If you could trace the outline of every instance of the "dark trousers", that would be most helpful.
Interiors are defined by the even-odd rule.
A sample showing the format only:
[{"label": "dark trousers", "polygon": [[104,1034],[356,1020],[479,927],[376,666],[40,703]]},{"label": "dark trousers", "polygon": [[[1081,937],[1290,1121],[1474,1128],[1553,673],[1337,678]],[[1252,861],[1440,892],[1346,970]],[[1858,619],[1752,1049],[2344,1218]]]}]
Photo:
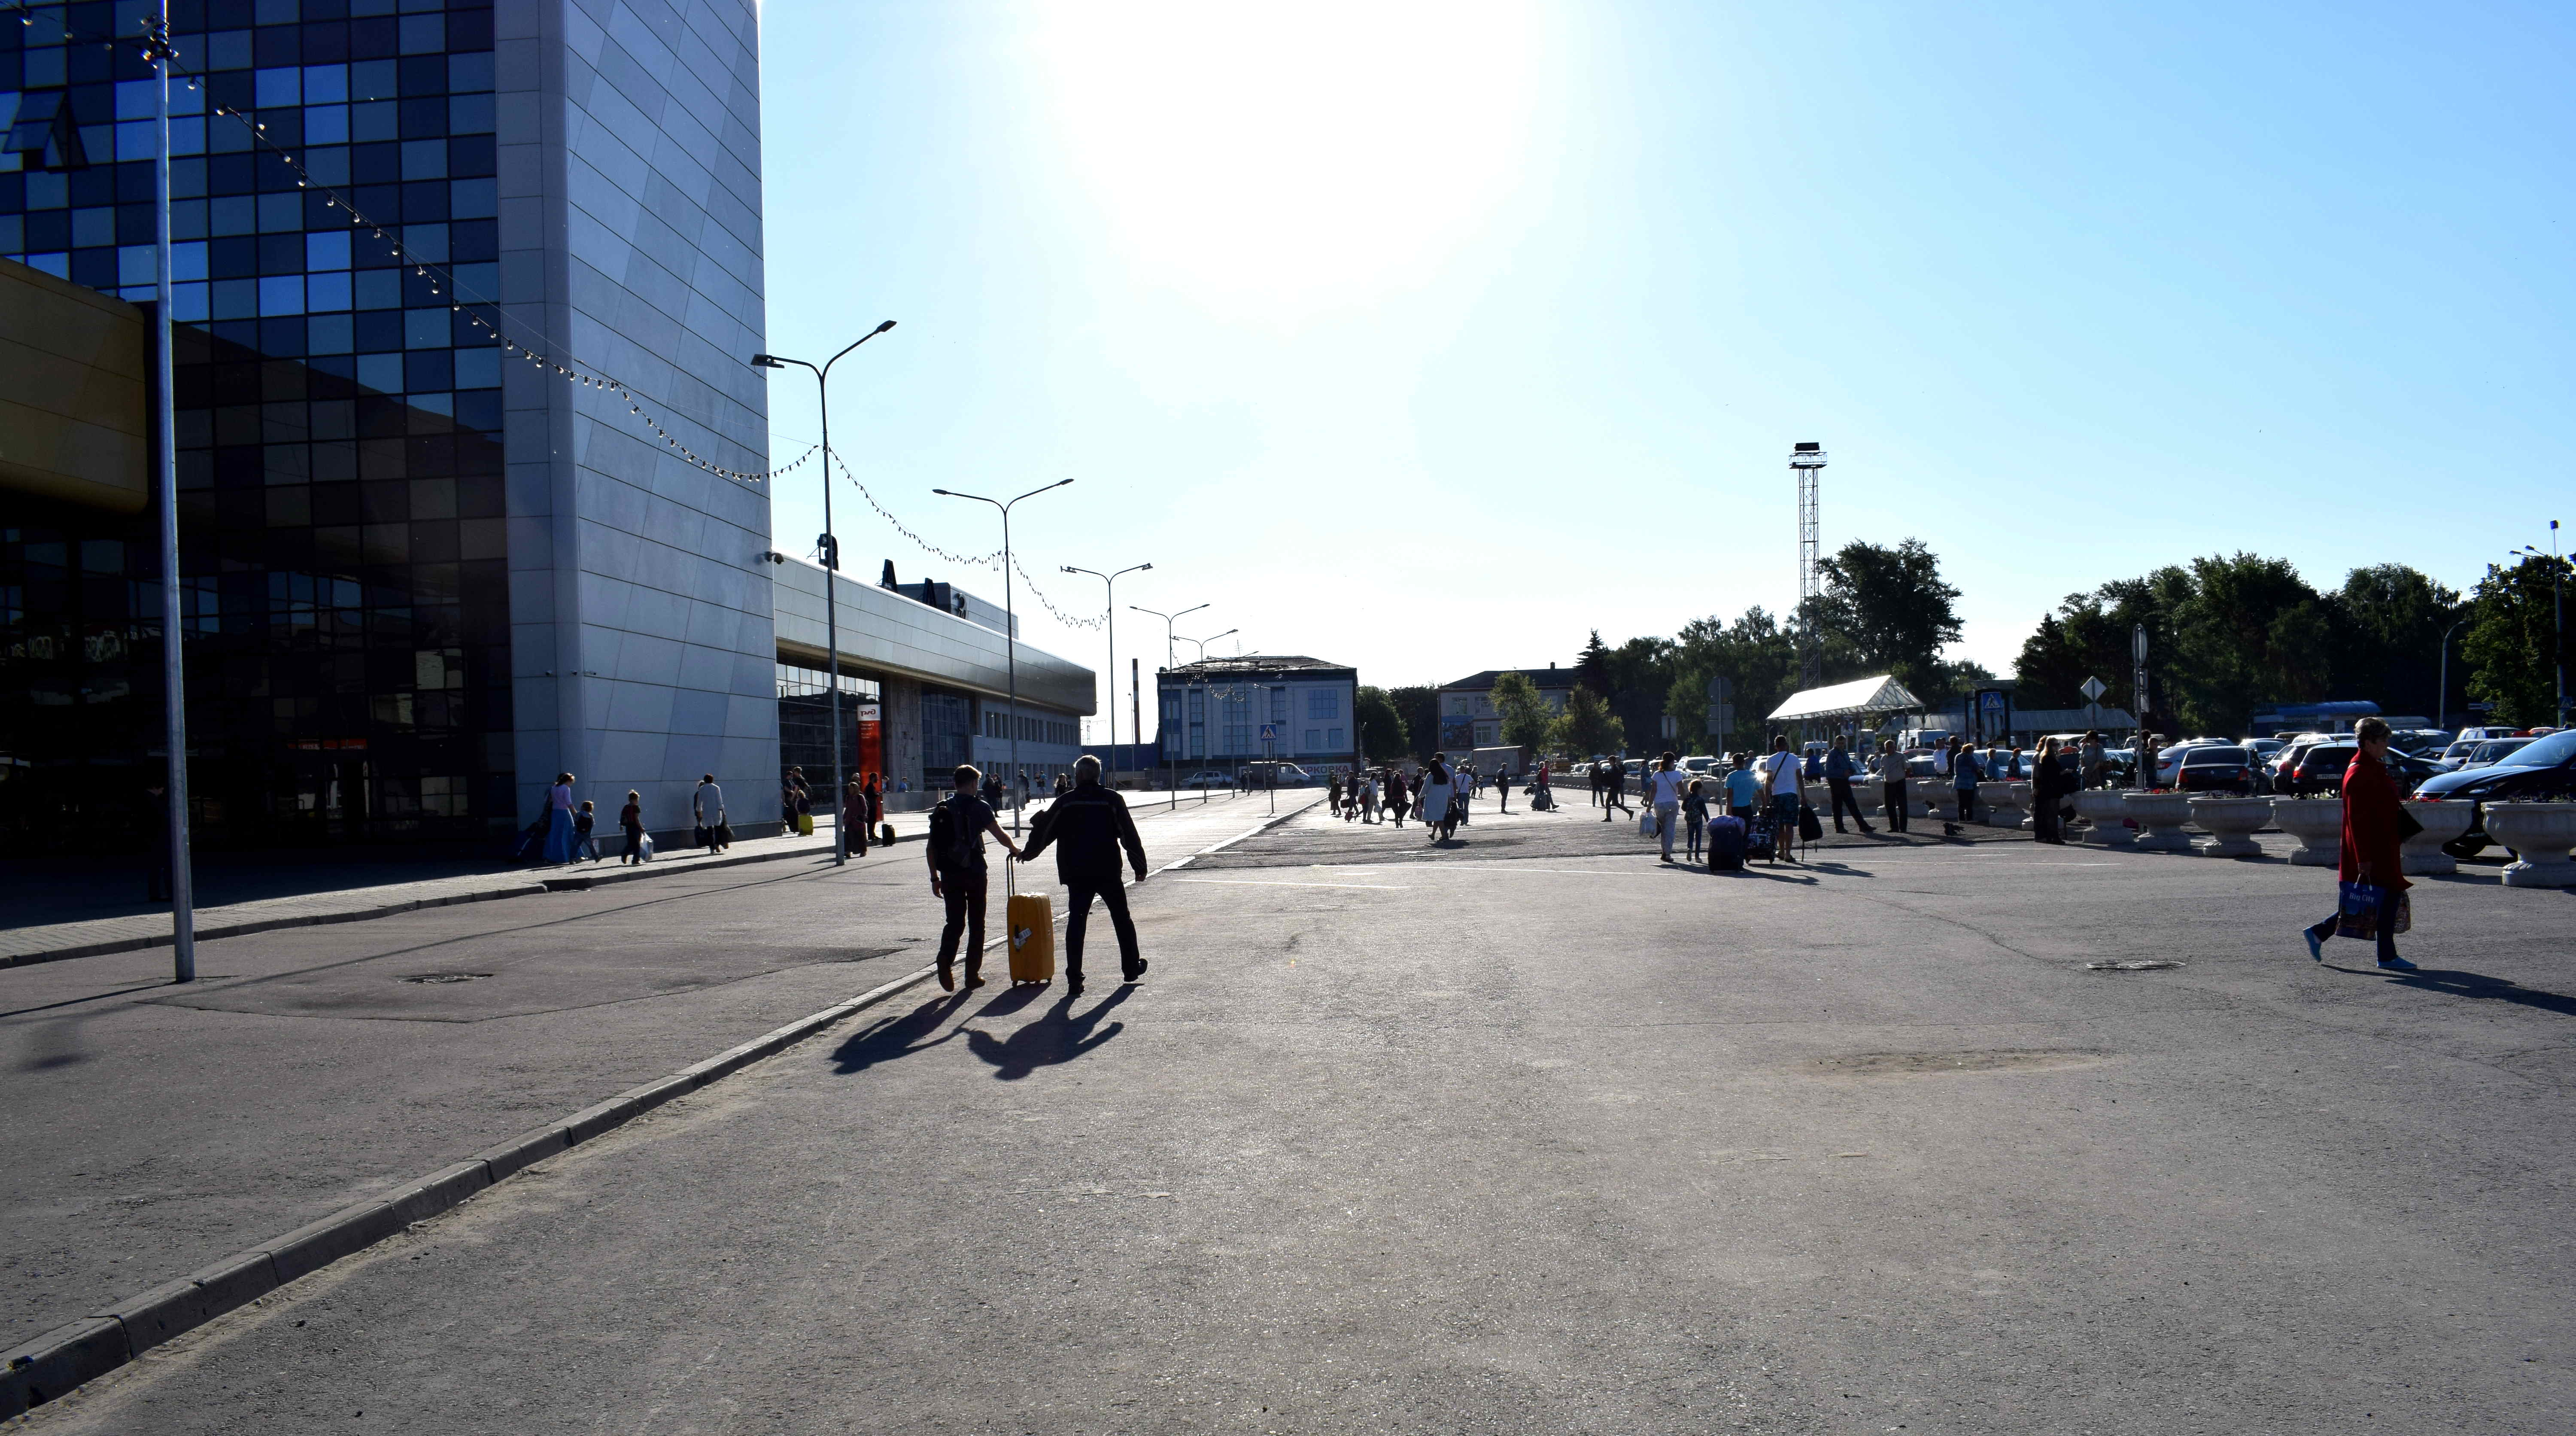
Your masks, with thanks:
[{"label": "dark trousers", "polygon": [[1896,833],[1908,832],[1908,804],[1907,785],[1901,780],[1884,782],[1883,789],[1889,831]]},{"label": "dark trousers", "polygon": [[978,975],[985,942],[985,922],[987,907],[987,873],[983,871],[959,872],[941,871],[946,915],[936,962],[944,971],[957,957],[961,934],[966,938],[966,972],[970,978]]},{"label": "dark trousers", "polygon": [[[2396,958],[2393,930],[2397,905],[2402,890],[2391,887],[2382,887],[2378,903],[2376,931],[2376,960],[2383,963]],[[2333,937],[2340,917],[2340,911],[2312,927],[2308,930],[2321,941]]]},{"label": "dark trousers", "polygon": [[1838,833],[1847,831],[1843,825],[1843,814],[1848,808],[1852,821],[1864,832],[1871,831],[1852,791],[1849,780],[1845,778],[1828,778],[1833,822]]},{"label": "dark trousers", "polygon": [[632,863],[640,864],[642,860],[641,845],[643,830],[639,827],[625,828],[625,846],[621,856],[621,865]]},{"label": "dark trousers", "polygon": [[2035,800],[2032,810],[2034,832],[2036,841],[2047,843],[2062,843],[2059,808],[2062,799],[2054,794]]},{"label": "dark trousers", "polygon": [[1082,955],[1088,915],[1095,895],[1107,909],[1124,965],[1140,958],[1138,942],[1120,879],[1114,874],[1102,879],[1067,879],[1068,913],[1065,939],[1066,973],[1069,980],[1079,980],[1082,975]]},{"label": "dark trousers", "polygon": [[1954,787],[1959,812],[1958,821],[1963,824],[1972,820],[1976,796],[1976,789],[1972,787]]}]

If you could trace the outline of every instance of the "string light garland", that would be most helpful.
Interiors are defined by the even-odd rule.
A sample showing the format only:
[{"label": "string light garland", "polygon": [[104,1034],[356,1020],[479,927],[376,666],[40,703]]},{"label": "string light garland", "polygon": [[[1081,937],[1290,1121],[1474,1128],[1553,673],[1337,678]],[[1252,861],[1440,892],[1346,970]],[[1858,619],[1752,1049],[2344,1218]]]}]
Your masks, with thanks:
[{"label": "string light garland", "polygon": [[[487,334],[508,354],[578,386],[604,391],[626,401],[629,413],[663,441],[673,456],[710,473],[748,487],[791,473],[811,461],[821,446],[814,445],[792,462],[757,473],[734,470],[698,455],[644,407],[644,398],[614,376],[550,357],[544,348],[516,341],[466,303],[465,289],[445,264],[415,255],[381,223],[369,218],[338,190],[315,179],[295,157],[268,137],[265,125],[248,112],[210,101],[208,107],[214,114],[236,120],[256,143],[273,154],[297,176],[299,189],[318,192],[328,209],[346,213],[353,229],[365,229],[418,277],[428,281],[429,293],[446,300],[450,310]],[[148,16],[139,45],[143,57],[183,77],[190,91],[199,91],[204,77],[181,64],[166,35]],[[530,327],[503,314],[496,302],[475,295],[474,303],[524,332]],[[119,42],[113,38],[76,37],[64,26],[65,43],[97,43],[112,50]],[[34,15],[21,0],[0,0],[20,15],[22,26],[33,26]]]},{"label": "string light garland", "polygon": [[835,449],[829,453],[831,461],[863,499],[888,525],[925,552],[944,561],[965,566],[997,569],[1003,552],[998,549],[986,555],[972,556],[952,552],[934,545],[907,527],[879,502],[863,482],[859,480]]}]

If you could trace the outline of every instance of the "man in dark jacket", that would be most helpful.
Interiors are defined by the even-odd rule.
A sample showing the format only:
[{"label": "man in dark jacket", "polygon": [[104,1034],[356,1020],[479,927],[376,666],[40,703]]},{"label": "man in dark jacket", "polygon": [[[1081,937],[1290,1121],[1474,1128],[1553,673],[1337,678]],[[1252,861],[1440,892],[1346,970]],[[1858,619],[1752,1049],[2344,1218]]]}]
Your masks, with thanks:
[{"label": "man in dark jacket", "polygon": [[1122,847],[1140,883],[1148,874],[1143,846],[1121,794],[1100,785],[1100,760],[1085,754],[1074,765],[1075,787],[1037,817],[1019,861],[1032,861],[1052,843],[1057,849],[1059,878],[1068,888],[1065,977],[1069,994],[1078,995],[1083,991],[1082,959],[1088,912],[1096,895],[1107,909],[1121,952],[1123,977],[1129,984],[1140,980],[1148,965],[1141,955],[1118,871]]},{"label": "man in dark jacket", "polygon": [[970,989],[984,985],[980,973],[987,905],[987,873],[982,838],[988,832],[1016,856],[1022,852],[999,827],[993,806],[978,796],[980,773],[971,765],[960,765],[953,771],[954,793],[934,809],[925,850],[932,892],[945,904],[945,920],[936,961],[941,988],[954,991],[953,965],[963,936],[966,971],[965,986]]},{"label": "man in dark jacket", "polygon": [[1845,810],[1849,810],[1852,821],[1864,835],[1875,831],[1865,820],[1851,788],[1851,781],[1857,770],[1848,750],[1844,736],[1836,735],[1825,761],[1825,773],[1828,781],[1835,832],[1846,833],[1843,823]]}]

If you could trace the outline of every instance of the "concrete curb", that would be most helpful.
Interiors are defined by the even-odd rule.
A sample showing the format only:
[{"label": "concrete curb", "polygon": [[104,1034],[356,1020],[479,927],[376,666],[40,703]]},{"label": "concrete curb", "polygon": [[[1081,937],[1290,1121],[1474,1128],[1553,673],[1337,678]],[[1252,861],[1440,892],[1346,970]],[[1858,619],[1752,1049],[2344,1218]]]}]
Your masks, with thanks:
[{"label": "concrete curb", "polygon": [[[201,942],[284,929],[369,920],[423,909],[567,891],[587,891],[595,886],[802,857],[829,856],[829,845],[784,851],[732,856],[661,867],[650,864],[631,866],[620,872],[544,878],[490,890],[407,900],[340,912],[288,914],[227,924],[200,925],[194,935]],[[164,930],[150,936],[114,939],[35,952],[0,956],[0,969],[169,946],[172,936]]]},{"label": "concrete curb", "polygon": [[770,1031],[671,1075],[640,1086],[404,1184],[386,1195],[356,1204],[191,1274],[117,1302],[0,1355],[0,1422],[23,1413],[137,1358],[141,1353],[444,1211],[536,1162],[602,1135],[671,1100],[692,1093],[932,977],[935,969],[926,967]]}]

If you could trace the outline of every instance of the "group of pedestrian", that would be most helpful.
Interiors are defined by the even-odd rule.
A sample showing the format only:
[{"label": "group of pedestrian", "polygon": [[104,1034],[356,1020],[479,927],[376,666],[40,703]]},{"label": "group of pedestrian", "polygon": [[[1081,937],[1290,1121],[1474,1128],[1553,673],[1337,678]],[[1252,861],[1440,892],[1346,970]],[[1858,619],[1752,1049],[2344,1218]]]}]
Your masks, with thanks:
[{"label": "group of pedestrian", "polygon": [[1100,782],[1101,764],[1094,755],[1079,757],[1055,801],[1036,816],[1024,847],[1001,828],[985,777],[971,765],[959,765],[952,774],[954,791],[933,810],[925,851],[932,893],[943,902],[945,914],[936,962],[938,980],[944,990],[958,990],[957,961],[963,948],[965,988],[980,988],[988,892],[985,837],[996,839],[1012,861],[1031,862],[1052,845],[1056,850],[1058,878],[1067,889],[1064,975],[1071,996],[1084,992],[1083,959],[1089,911],[1096,899],[1107,911],[1119,946],[1124,981],[1138,982],[1146,971],[1119,873],[1122,852],[1140,883],[1147,877],[1146,854],[1122,795]]}]

